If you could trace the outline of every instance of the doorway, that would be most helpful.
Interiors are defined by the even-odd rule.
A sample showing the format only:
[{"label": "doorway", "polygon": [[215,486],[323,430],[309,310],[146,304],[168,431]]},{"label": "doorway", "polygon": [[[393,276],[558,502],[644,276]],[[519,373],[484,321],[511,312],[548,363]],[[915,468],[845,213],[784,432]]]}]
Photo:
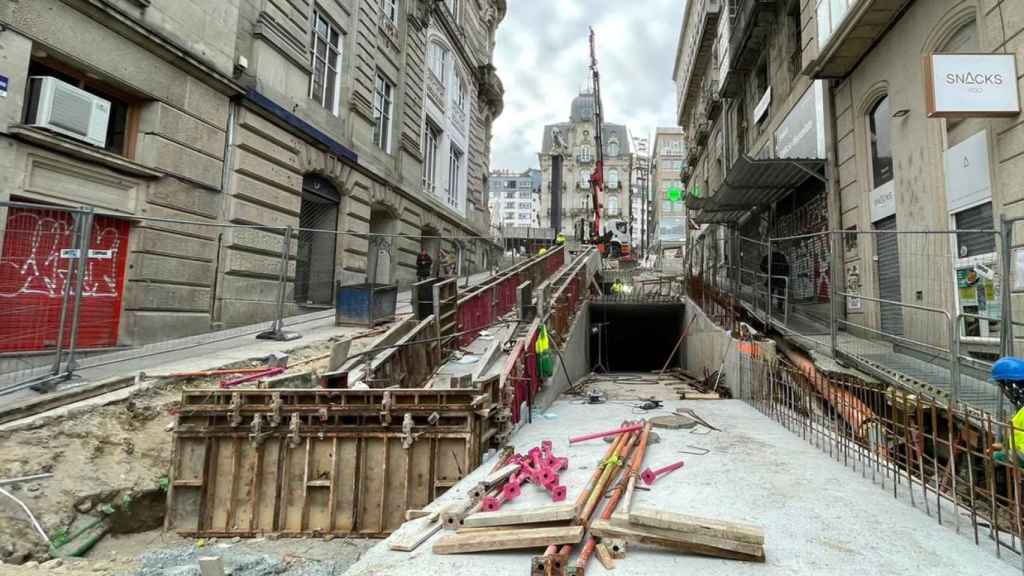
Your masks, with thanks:
[{"label": "doorway", "polygon": [[322,306],[332,306],[336,260],[337,228],[340,200],[340,195],[329,181],[319,176],[309,175],[304,177],[301,197],[294,294],[296,303],[301,305]]},{"label": "doorway", "polygon": [[367,276],[368,282],[379,284],[394,284],[394,269],[393,256],[395,252],[395,237],[398,227],[398,220],[389,208],[381,207],[373,207],[371,210],[369,242],[367,256]]},{"label": "doorway", "polygon": [[[876,234],[876,260],[878,277],[879,299],[897,302],[902,302],[898,240],[896,230],[896,217],[893,215],[880,220],[874,224],[875,230],[884,233]],[[882,332],[889,335],[902,336],[904,331],[902,309],[899,305],[881,303],[880,308],[880,322]]]}]

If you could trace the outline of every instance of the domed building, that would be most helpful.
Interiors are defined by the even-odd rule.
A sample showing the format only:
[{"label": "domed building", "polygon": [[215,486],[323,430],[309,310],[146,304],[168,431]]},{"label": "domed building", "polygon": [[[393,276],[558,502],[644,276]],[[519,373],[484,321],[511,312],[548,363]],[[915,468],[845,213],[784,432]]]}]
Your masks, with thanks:
[{"label": "domed building", "polygon": [[[594,94],[585,90],[571,102],[569,121],[545,126],[541,151],[539,155],[542,178],[540,221],[542,227],[552,227],[551,210],[554,194],[552,188],[552,157],[562,157],[561,190],[556,192],[561,196],[561,233],[578,240],[585,236],[593,216],[592,198],[590,180],[596,161],[594,130]],[[631,153],[629,133],[626,125],[606,123],[601,127],[604,150],[604,193],[602,199],[602,220],[619,219],[629,222],[629,187],[631,164]]]}]

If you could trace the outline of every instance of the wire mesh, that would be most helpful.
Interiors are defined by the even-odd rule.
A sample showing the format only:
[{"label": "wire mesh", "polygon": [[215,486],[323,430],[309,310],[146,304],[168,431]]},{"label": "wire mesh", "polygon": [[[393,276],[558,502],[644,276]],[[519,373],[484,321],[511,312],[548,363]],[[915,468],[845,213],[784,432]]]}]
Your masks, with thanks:
[{"label": "wire mesh", "polygon": [[1022,542],[1022,481],[1024,429],[969,410],[951,409],[944,403],[894,388],[860,383],[848,377],[829,377],[785,363],[776,363],[740,354],[738,382],[750,395],[741,394],[752,406],[820,450],[887,492],[959,532],[967,531],[977,545],[989,548],[997,555],[1009,554],[1024,569]]}]

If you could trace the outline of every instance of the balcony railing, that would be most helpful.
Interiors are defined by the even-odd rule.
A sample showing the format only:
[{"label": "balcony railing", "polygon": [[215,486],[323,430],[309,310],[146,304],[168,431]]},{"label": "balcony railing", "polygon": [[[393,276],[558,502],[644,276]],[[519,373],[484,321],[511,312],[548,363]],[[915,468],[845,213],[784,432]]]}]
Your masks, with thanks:
[{"label": "balcony railing", "polygon": [[753,69],[767,49],[767,40],[775,14],[776,0],[730,0],[729,13],[728,52],[723,58],[720,80],[719,94],[724,97],[734,98],[741,94],[744,79]]},{"label": "balcony railing", "polygon": [[680,69],[679,75],[676,79],[677,85],[677,118],[681,120],[686,117],[692,105],[699,96],[700,88],[699,78],[703,75],[710,59],[711,51],[715,38],[722,0],[691,0],[690,5],[681,58],[683,59]]}]

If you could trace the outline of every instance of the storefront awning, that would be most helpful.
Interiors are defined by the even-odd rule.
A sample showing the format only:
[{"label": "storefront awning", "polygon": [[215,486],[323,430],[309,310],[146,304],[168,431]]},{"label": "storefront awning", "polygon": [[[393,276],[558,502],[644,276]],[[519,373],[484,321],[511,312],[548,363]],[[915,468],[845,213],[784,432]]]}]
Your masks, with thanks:
[{"label": "storefront awning", "polygon": [[721,223],[738,221],[752,208],[769,205],[783,198],[786,194],[800,186],[809,178],[816,178],[824,182],[823,172],[825,161],[818,159],[753,159],[743,155],[734,162],[725,179],[713,195],[703,199],[700,206],[701,212],[696,221],[708,223],[714,222]]}]

